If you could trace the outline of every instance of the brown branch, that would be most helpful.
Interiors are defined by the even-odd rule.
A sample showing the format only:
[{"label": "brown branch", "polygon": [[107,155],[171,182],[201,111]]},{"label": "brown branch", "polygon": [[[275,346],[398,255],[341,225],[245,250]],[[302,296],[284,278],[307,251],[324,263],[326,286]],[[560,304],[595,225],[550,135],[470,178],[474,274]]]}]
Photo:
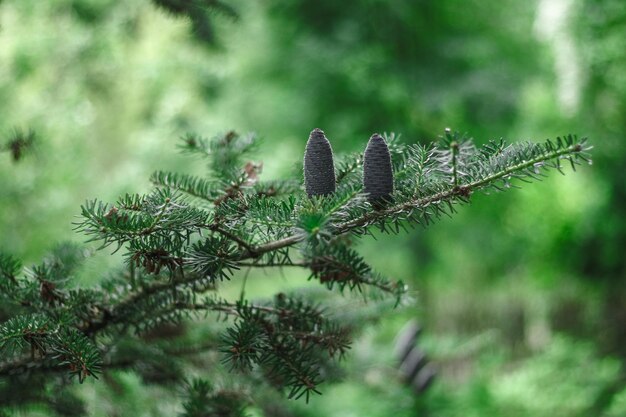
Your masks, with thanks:
[{"label": "brown branch", "polygon": [[276,250],[291,246],[304,240],[306,235],[302,234],[295,234],[285,238],[254,247],[252,252],[248,251],[245,251],[240,254],[237,259],[238,261],[245,260],[257,257],[265,253],[272,252]]},{"label": "brown branch", "polygon": [[282,267],[299,267],[306,268],[310,267],[310,263],[305,262],[279,263],[266,263],[244,262],[238,262],[237,265],[243,267],[267,268]]},{"label": "brown branch", "polygon": [[253,245],[247,242],[238,236],[231,232],[222,228],[217,224],[207,226],[209,229],[218,233],[235,242],[247,252],[251,254],[252,257],[255,257],[256,253]]}]

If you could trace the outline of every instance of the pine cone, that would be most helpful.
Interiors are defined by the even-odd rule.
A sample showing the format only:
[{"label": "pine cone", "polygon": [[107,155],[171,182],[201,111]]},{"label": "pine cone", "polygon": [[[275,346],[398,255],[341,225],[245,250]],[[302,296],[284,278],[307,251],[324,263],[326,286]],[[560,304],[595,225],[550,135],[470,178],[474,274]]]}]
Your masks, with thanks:
[{"label": "pine cone", "polygon": [[393,173],[391,163],[391,159],[388,147],[384,139],[378,133],[371,136],[366,149],[364,157],[364,171],[363,176],[364,190],[368,195],[368,199],[373,206],[380,207],[392,200],[391,194],[393,193]]},{"label": "pine cone", "polygon": [[304,160],[304,167],[305,185],[306,191],[309,196],[322,195],[327,195],[331,194],[335,191],[336,183],[333,159],[332,148],[323,131],[316,128],[311,133],[306,148]]}]

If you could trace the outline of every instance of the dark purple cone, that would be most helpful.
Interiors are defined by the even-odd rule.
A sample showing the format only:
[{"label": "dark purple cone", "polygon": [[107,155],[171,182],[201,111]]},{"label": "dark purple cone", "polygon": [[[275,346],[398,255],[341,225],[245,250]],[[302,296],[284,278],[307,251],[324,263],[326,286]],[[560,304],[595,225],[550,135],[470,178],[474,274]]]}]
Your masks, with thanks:
[{"label": "dark purple cone", "polygon": [[419,349],[415,348],[410,351],[405,360],[401,363],[400,367],[400,371],[404,376],[408,382],[413,381],[418,374],[418,373],[428,362],[426,354]]},{"label": "dark purple cone", "polygon": [[363,178],[364,192],[368,194],[368,199],[373,206],[379,207],[392,200],[391,195],[393,192],[393,173],[391,163],[391,159],[388,147],[384,139],[378,134],[373,134],[369,141],[364,156]]},{"label": "dark purple cone", "polygon": [[432,366],[428,365],[419,372],[413,382],[414,387],[418,394],[422,393],[427,390],[432,383],[436,375],[436,371]]},{"label": "dark purple cone", "polygon": [[422,331],[422,329],[416,321],[412,320],[407,323],[402,329],[398,335],[396,340],[395,351],[396,355],[401,362],[403,362],[414,348],[418,337]]},{"label": "dark purple cone", "polygon": [[316,128],[311,133],[306,148],[304,159],[304,168],[305,186],[308,196],[327,195],[334,193],[336,185],[332,148],[323,131]]}]

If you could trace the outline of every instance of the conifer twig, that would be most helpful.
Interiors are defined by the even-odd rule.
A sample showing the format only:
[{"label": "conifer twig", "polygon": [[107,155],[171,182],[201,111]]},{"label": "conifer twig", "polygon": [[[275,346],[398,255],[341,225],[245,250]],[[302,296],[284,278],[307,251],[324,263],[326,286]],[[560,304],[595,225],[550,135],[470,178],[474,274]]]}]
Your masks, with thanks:
[{"label": "conifer twig", "polygon": [[[147,195],[126,195],[114,207],[96,200],[82,206],[83,221],[76,226],[94,240],[126,248],[132,272],[88,291],[63,288],[78,255],[66,251],[20,278],[21,263],[0,253],[0,293],[27,314],[18,313],[0,325],[0,348],[11,354],[0,366],[0,378],[27,370],[33,374],[67,369],[81,381],[103,368],[132,366],[143,361],[141,355],[115,358],[115,341],[127,340],[129,328],[141,332],[210,312],[229,322],[220,351],[234,368],[250,370],[261,368],[269,375],[278,376],[293,398],[318,392],[324,360],[349,350],[351,329],[325,318],[323,308],[281,293],[271,302],[253,304],[243,297],[235,303],[205,293],[243,267],[304,267],[327,288],[362,292],[364,296],[382,294],[395,296],[396,306],[407,292],[407,286],[380,275],[350,244],[350,233],[365,234],[370,226],[380,226],[383,232],[396,232],[406,224],[426,223],[433,217],[454,212],[453,204],[466,203],[474,192],[489,187],[501,190],[500,181],[536,179],[543,165],[561,170],[561,160],[568,160],[574,168],[581,160],[587,161],[585,140],[578,141],[571,136],[542,144],[525,143],[508,146],[492,142],[479,149],[469,141],[449,135],[444,147],[401,146],[367,160],[375,166],[385,161],[385,173],[396,173],[383,191],[391,197],[376,205],[364,192],[365,176],[351,175],[362,164],[360,155],[343,164],[338,187],[329,175],[327,187],[307,193],[286,183],[274,182],[282,193],[261,193],[255,187],[257,171],[241,176],[241,154],[252,147],[253,139],[230,133],[214,142],[197,139],[188,141],[195,151],[214,159],[211,165],[217,172],[217,181],[166,173],[154,175],[159,188]],[[225,199],[208,207],[196,207],[174,190],[180,189],[189,194],[209,197],[225,183],[241,185]],[[297,245],[303,260],[292,262],[289,249]],[[316,185],[314,163],[307,172],[309,184]],[[314,147],[309,149],[309,164],[317,161]],[[325,167],[331,161],[324,145]],[[374,142],[384,143],[384,139],[374,135]]]}]

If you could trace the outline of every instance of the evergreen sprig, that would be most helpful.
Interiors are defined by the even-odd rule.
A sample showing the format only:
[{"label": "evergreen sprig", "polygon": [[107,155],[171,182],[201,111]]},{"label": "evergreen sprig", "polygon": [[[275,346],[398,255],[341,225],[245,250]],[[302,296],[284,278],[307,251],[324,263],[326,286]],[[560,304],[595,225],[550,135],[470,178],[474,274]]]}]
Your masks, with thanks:
[{"label": "evergreen sprig", "polygon": [[9,282],[15,283],[18,275],[22,268],[22,264],[21,261],[8,254],[0,253],[0,269],[1,285],[5,285]]},{"label": "evergreen sprig", "polygon": [[185,391],[186,400],[183,404],[184,411],[180,417],[200,417],[211,416],[234,417],[242,417],[246,416],[245,408],[249,400],[238,390],[217,389],[210,383],[203,379],[197,378],[186,384]]},{"label": "evergreen sprig", "polygon": [[8,356],[18,356],[17,361],[0,364],[0,373],[18,370],[14,365],[18,365],[24,361],[20,354],[29,352],[30,358],[34,361],[38,358],[44,359],[48,358],[54,361],[57,366],[66,368],[71,375],[76,375],[81,383],[89,376],[96,377],[100,371],[101,365],[100,353],[96,346],[85,335],[75,328],[69,327],[47,316],[39,314],[15,316],[0,326],[0,350]]},{"label": "evergreen sprig", "polygon": [[153,0],[154,4],[164,10],[176,16],[184,16],[190,19],[192,25],[194,34],[201,40],[214,47],[218,45],[214,27],[213,16],[216,14],[222,15],[232,20],[237,20],[239,16],[238,12],[227,2],[219,0]]},{"label": "evergreen sprig", "polygon": [[[383,306],[401,303],[407,296],[407,287],[374,270],[355,248],[354,237],[371,233],[376,228],[387,234],[429,223],[470,201],[474,193],[507,190],[514,182],[541,179],[549,169],[561,170],[589,161],[587,141],[570,135],[541,143],[519,142],[507,146],[502,140],[477,147],[470,138],[447,130],[437,145],[402,144],[394,134],[375,139],[387,145],[393,177],[393,188],[386,183],[385,193],[394,193],[381,204],[372,204],[363,185],[363,153],[340,157],[335,168],[336,188],[327,195],[307,194],[299,178],[262,182],[260,164],[249,159],[256,145],[255,136],[230,132],[209,140],[194,134],[183,137],[182,150],[205,159],[210,169],[206,177],[158,171],[151,177],[156,189],[146,194],[126,195],[113,204],[95,200],[85,202],[75,228],[102,247],[124,252],[125,264],[109,272],[93,289],[78,289],[71,278],[89,253],[77,245],[60,245],[38,265],[23,269],[21,262],[8,254],[0,254],[0,352],[0,382],[20,373],[43,389],[56,383],[43,377],[50,374],[74,374],[80,381],[111,369],[134,369],[147,381],[179,381],[185,376],[185,358],[207,352],[219,353],[226,367],[249,383],[284,389],[289,398],[310,397],[331,374],[333,365],[348,349],[360,321],[342,318],[302,294],[279,294],[271,300],[225,299],[219,295],[219,283],[237,276],[237,271],[249,268],[304,268],[325,287],[343,294],[356,293]],[[201,415],[209,410],[226,410],[240,416],[243,388],[229,391],[198,380],[188,385],[184,416]],[[187,322],[215,317],[222,331],[218,337],[214,331],[195,340]],[[306,174],[313,179],[314,169]]]},{"label": "evergreen sprig", "polygon": [[37,136],[34,130],[30,130],[26,131],[16,127],[8,136],[4,143],[0,145],[0,151],[5,151],[10,153],[14,162],[18,162],[27,154],[32,151],[37,140]]},{"label": "evergreen sprig", "polygon": [[271,305],[251,305],[246,302],[238,302],[234,313],[239,318],[235,325],[227,330],[223,339],[225,347],[222,351],[225,355],[224,362],[230,365],[231,369],[251,371],[257,366],[271,379],[278,379],[281,386],[289,390],[288,398],[309,397],[311,393],[319,393],[317,388],[321,381],[320,370],[329,359],[342,356],[350,347],[350,328],[342,327],[325,317],[323,310],[318,306],[309,304],[296,298],[289,298],[280,293]]}]

